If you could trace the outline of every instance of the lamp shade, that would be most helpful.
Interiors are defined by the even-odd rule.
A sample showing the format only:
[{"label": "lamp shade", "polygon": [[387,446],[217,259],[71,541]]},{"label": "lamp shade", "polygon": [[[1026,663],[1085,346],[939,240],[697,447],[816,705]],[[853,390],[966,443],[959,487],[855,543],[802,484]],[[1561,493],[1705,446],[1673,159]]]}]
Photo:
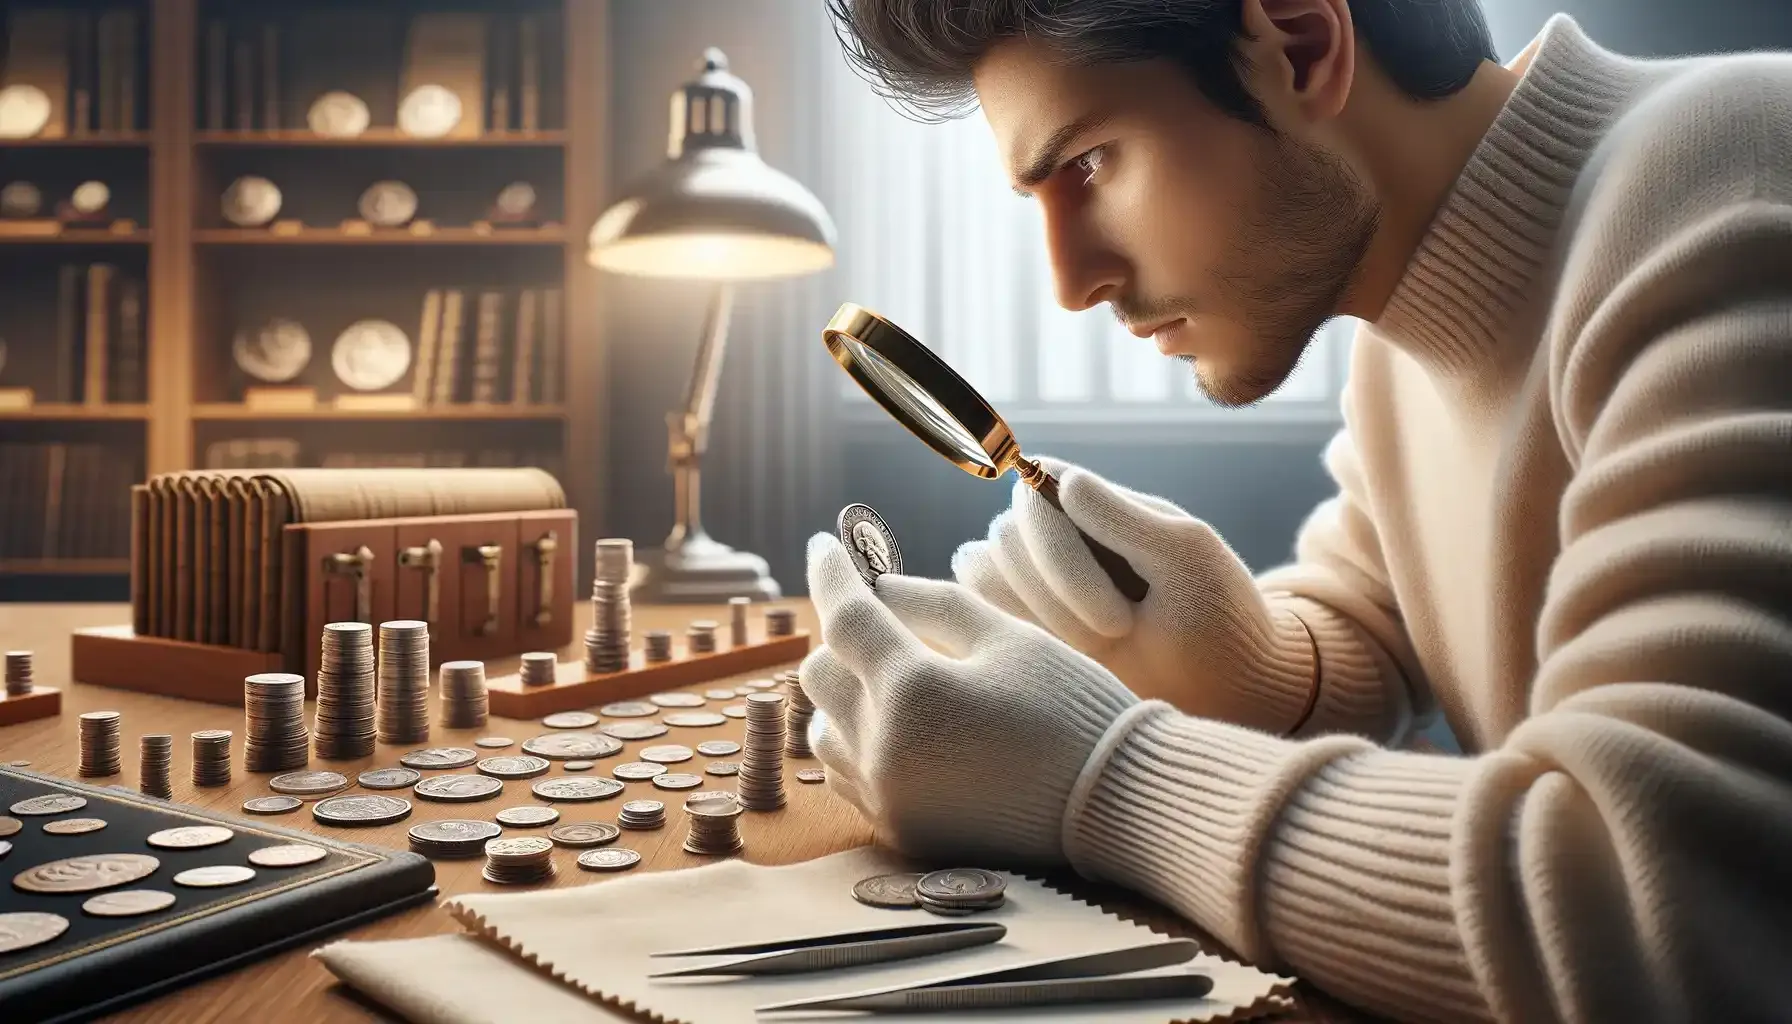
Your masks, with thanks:
[{"label": "lamp shade", "polygon": [[597,220],[590,233],[588,259],[595,266],[612,272],[644,276],[733,280],[792,276],[819,271],[832,265],[835,228],[827,210],[811,192],[793,178],[767,165],[757,153],[752,124],[752,90],[729,71],[725,54],[712,47],[705,52],[699,77],[683,85],[672,97],[668,161],[635,182]]}]

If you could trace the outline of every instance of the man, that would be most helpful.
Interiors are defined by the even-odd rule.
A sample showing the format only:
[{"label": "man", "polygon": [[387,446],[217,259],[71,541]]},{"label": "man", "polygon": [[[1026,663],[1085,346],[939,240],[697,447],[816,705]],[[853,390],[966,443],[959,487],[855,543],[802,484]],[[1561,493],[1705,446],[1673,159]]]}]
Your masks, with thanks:
[{"label": "man", "polygon": [[[955,554],[956,583],[887,575],[866,586],[837,540],[812,540],[809,579],[825,642],[803,665],[802,682],[829,720],[819,748],[833,783],[900,849],[948,861],[1057,864],[1152,895],[1255,961],[1287,970],[1371,1012],[1406,1020],[1629,1022],[1792,1020],[1792,431],[1792,59],[1777,55],[1643,63],[1607,53],[1560,17],[1509,68],[1498,65],[1472,0],[830,0],[851,58],[894,94],[931,113],[981,105],[1018,189],[1042,207],[1060,302],[1075,310],[1106,302],[1135,333],[1182,359],[1219,404],[1247,405],[1275,389],[1327,317],[1360,317],[1340,431],[1324,456],[1339,489],[1301,528],[1295,563],[1255,578],[1208,527],[1175,507],[1060,464],[1062,514],[1022,487],[984,539]],[[1416,714],[1435,701],[1468,753],[1451,757],[1397,749]],[[1135,607],[1099,571],[1072,525],[1122,554],[1151,585]]]}]

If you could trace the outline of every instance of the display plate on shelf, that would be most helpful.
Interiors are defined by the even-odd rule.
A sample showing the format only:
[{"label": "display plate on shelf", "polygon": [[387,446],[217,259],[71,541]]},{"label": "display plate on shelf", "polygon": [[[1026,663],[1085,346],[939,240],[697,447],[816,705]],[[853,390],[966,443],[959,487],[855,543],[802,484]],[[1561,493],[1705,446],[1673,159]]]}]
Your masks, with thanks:
[{"label": "display plate on shelf", "polygon": [[398,111],[398,126],[405,134],[420,138],[440,138],[449,134],[459,123],[463,114],[460,98],[446,87],[435,84],[425,84],[414,89],[403,98]]},{"label": "display plate on shelf", "polygon": [[34,184],[27,181],[13,181],[0,188],[0,216],[16,218],[27,218],[36,215],[42,208],[42,191]]},{"label": "display plate on shelf", "polygon": [[40,88],[27,84],[13,84],[0,89],[0,138],[22,139],[36,136],[47,126],[51,113],[50,97]]},{"label": "display plate on shelf", "polygon": [[221,202],[223,215],[227,221],[241,227],[259,227],[270,223],[279,213],[283,200],[279,188],[268,179],[252,174],[235,179],[225,191]]},{"label": "display plate on shelf", "polygon": [[359,200],[358,210],[364,220],[377,227],[400,227],[412,220],[417,211],[419,203],[417,195],[411,187],[401,181],[387,180],[377,182],[367,188]]},{"label": "display plate on shelf", "polygon": [[246,328],[238,331],[233,342],[233,357],[238,367],[251,378],[261,382],[275,384],[287,382],[297,377],[309,363],[312,352],[311,338],[303,325],[291,320],[276,317],[253,331]]},{"label": "display plate on shelf", "polygon": [[333,91],[324,94],[312,103],[307,113],[307,124],[314,133],[331,138],[353,138],[361,135],[369,128],[371,121],[369,107],[360,97],[345,91]]},{"label": "display plate on shelf", "polygon": [[341,382],[353,390],[365,392],[377,391],[397,384],[409,368],[412,354],[410,341],[402,329],[389,321],[370,319],[356,322],[345,329],[337,339],[332,349],[332,368]]}]

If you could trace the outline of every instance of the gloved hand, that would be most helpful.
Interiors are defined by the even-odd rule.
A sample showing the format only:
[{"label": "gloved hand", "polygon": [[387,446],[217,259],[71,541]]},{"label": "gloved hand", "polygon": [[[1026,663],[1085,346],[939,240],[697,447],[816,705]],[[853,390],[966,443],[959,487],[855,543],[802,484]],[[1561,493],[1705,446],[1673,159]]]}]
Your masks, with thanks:
[{"label": "gloved hand", "polygon": [[808,582],[823,641],[800,666],[801,685],[826,721],[815,752],[827,769],[829,785],[866,815],[889,845],[913,856],[990,863],[1064,864],[1062,825],[1080,774],[1097,748],[1115,741],[1146,707],[1108,672],[1035,626],[1002,613],[955,583],[896,575],[881,575],[874,589],[863,581],[838,538],[818,533],[808,545]]},{"label": "gloved hand", "polygon": [[[1211,527],[1169,502],[1129,490],[1059,459],[1037,459],[1058,481],[1062,513],[1026,484],[1016,482],[1011,506],[993,520],[987,538],[962,545],[951,559],[955,578],[994,606],[1036,623],[1109,669],[1138,696],[1168,700],[1186,713],[1277,732],[1289,729],[1302,717],[1312,691],[1312,650],[1305,629],[1290,611],[1273,612],[1249,570]],[[1135,604],[1122,595],[1090,554],[1076,527],[1125,558],[1151,586],[1145,600]]]}]

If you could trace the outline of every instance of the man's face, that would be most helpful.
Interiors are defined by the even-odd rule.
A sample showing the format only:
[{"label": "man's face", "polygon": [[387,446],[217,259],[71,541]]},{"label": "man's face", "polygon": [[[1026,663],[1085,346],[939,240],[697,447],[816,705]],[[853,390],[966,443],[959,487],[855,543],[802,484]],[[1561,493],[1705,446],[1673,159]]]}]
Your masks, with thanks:
[{"label": "man's face", "polygon": [[1268,395],[1287,378],[1316,331],[1334,315],[1378,223],[1376,203],[1347,165],[1320,147],[1230,118],[1201,95],[1189,74],[1166,61],[1072,67],[1037,42],[1014,38],[1000,44],[980,63],[975,77],[979,100],[1017,188],[1041,203],[1059,302],[1067,309],[1084,310],[1105,301],[1133,333],[1155,340],[1160,352],[1190,361],[1202,391],[1221,406],[1248,405]]}]

